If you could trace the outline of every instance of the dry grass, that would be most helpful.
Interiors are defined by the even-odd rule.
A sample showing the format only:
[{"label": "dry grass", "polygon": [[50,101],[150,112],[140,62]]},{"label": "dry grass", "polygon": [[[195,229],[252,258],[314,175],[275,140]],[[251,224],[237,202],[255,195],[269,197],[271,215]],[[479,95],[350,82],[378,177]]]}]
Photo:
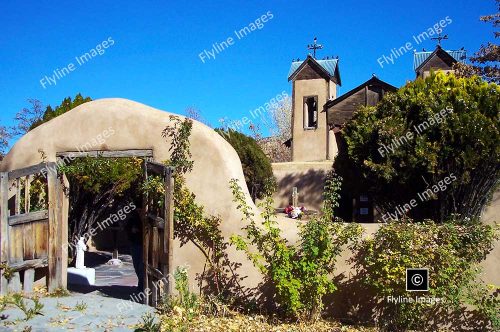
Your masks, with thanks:
[{"label": "dry grass", "polygon": [[378,330],[371,328],[342,326],[339,322],[321,320],[313,323],[309,322],[285,322],[274,319],[270,319],[264,316],[256,315],[255,316],[245,315],[233,312],[224,317],[217,317],[201,315],[189,320],[180,312],[175,312],[169,315],[160,315],[161,331],[166,332],[188,331],[197,332],[213,331],[228,332],[238,331],[259,332],[265,331],[274,332],[330,332],[334,331],[351,332],[375,332]]}]

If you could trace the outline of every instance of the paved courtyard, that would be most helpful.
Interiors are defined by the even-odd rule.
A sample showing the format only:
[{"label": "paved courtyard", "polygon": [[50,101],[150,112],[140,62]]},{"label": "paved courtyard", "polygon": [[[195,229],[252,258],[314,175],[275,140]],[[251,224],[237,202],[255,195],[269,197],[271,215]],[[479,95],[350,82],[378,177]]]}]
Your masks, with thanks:
[{"label": "paved courtyard", "polygon": [[[20,309],[9,307],[1,313],[9,317],[0,323],[0,331],[21,331],[30,326],[32,331],[94,331],[133,331],[136,324],[140,322],[143,315],[148,312],[154,312],[154,308],[130,301],[134,298],[133,294],[137,292],[137,277],[133,268],[131,256],[127,255],[118,255],[123,265],[109,265],[105,264],[111,257],[111,253],[105,252],[87,252],[85,258],[85,266],[96,268],[96,284],[92,286],[79,286],[69,285],[71,296],[56,298],[47,297],[40,299],[44,306],[42,310],[43,315],[38,315],[27,321],[23,321],[24,315]],[[30,300],[25,300],[30,308],[34,305]],[[86,309],[81,310],[82,304]]]},{"label": "paved courtyard", "polygon": [[[109,331],[133,331],[136,324],[140,322],[143,315],[148,312],[154,312],[154,308],[140,304],[127,301],[126,305],[123,304],[123,300],[102,296],[99,292],[95,291],[87,294],[72,293],[71,296],[56,298],[47,297],[40,299],[44,306],[42,310],[42,315],[38,315],[27,321],[23,320],[24,316],[23,312],[17,308],[8,308],[1,313],[8,316],[7,320],[1,320],[0,331],[28,331],[24,328],[31,327],[32,332],[59,331],[90,331],[94,332]],[[87,307],[83,310],[79,311],[77,305],[83,305]],[[30,300],[25,300],[31,308],[33,305]]]},{"label": "paved courtyard", "polygon": [[129,299],[133,298],[133,294],[137,292],[137,284],[138,280],[133,267],[131,255],[119,254],[118,258],[122,261],[122,265],[110,265],[106,264],[112,257],[111,252],[98,251],[85,253],[85,265],[95,269],[96,273],[95,286],[85,286],[67,285],[70,290],[83,293],[87,293],[97,291],[106,296],[122,299]]}]

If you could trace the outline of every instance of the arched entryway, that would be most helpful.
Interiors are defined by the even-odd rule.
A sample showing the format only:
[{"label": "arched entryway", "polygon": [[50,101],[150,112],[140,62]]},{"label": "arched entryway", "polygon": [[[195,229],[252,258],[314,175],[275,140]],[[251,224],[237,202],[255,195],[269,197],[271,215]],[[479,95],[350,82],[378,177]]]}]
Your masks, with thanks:
[{"label": "arched entryway", "polygon": [[[60,116],[30,131],[18,140],[2,161],[0,165],[0,171],[7,172],[37,164],[42,161],[40,151],[43,151],[47,162],[56,162],[58,153],[66,151],[88,151],[93,150],[104,151],[153,150],[153,161],[160,163],[171,158],[172,139],[161,134],[165,128],[174,124],[172,118],[175,114],[163,111],[129,100],[115,98],[96,100],[83,104]],[[208,213],[219,216],[221,220],[220,228],[225,238],[241,232],[241,215],[233,198],[229,183],[230,179],[236,179],[241,183],[245,182],[240,160],[236,152],[226,140],[212,129],[194,120],[192,130],[189,138],[194,168],[185,176],[186,184],[196,197],[197,203],[206,207]],[[184,243],[175,239],[174,244],[175,251],[174,266],[189,266],[189,281],[191,285],[197,285],[196,274],[203,273],[205,266],[205,258],[198,248],[190,242]],[[231,249],[228,253],[232,259],[241,263],[247,277],[243,283],[252,288],[261,281],[260,273],[246,258],[244,254]],[[246,199],[257,217],[260,213],[251,200],[250,195],[246,192]],[[285,232],[296,232],[287,226]]]},{"label": "arched entryway", "polygon": [[[49,291],[67,287],[67,272],[68,250],[73,244],[68,239],[69,183],[65,175],[58,171],[61,166],[81,157],[127,158],[134,157],[143,158],[144,181],[153,176],[162,180],[165,188],[161,203],[144,193],[141,209],[142,233],[142,273],[144,280],[143,292],[136,297],[155,307],[162,295],[171,293],[171,284],[169,280],[173,270],[173,169],[152,161],[153,154],[152,150],[121,150],[119,151],[74,151],[57,153],[57,163],[43,163],[26,168],[1,173],[0,200],[2,205],[1,214],[1,260],[6,264],[4,270],[12,271],[12,278],[2,277],[0,292],[24,290],[29,291],[36,278],[35,273],[45,278]],[[41,177],[46,180],[47,208],[32,212],[30,208],[30,178]],[[23,191],[24,200],[20,199]]]}]

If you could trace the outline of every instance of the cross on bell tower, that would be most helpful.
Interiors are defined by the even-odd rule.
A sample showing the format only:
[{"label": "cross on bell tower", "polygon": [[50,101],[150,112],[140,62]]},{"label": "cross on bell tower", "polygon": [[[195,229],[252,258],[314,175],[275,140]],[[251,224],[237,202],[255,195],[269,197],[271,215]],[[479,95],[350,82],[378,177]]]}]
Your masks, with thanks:
[{"label": "cross on bell tower", "polygon": [[307,47],[309,50],[313,50],[313,58],[316,58],[316,50],[318,49],[322,49],[323,47],[323,45],[319,44],[317,44],[317,39],[315,36],[314,40],[314,44],[308,44]]},{"label": "cross on bell tower", "polygon": [[437,40],[438,42],[438,46],[441,46],[441,42],[442,40],[446,40],[448,39],[448,35],[441,36],[441,32],[439,32],[438,35],[438,37],[434,37],[430,38],[433,40]]}]

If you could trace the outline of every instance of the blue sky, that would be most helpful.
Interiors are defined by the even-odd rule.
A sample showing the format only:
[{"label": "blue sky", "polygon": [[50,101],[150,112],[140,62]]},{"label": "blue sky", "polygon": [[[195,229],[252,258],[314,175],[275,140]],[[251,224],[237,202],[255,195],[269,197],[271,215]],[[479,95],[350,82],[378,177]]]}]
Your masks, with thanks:
[{"label": "blue sky", "polygon": [[[442,43],[445,49],[467,48],[469,54],[478,49],[481,43],[493,39],[492,27],[479,21],[479,16],[496,12],[495,2],[490,0],[396,1],[251,1],[89,1],[71,2],[1,0],[0,8],[0,74],[1,125],[11,125],[15,113],[28,105],[27,98],[37,98],[45,105],[58,105],[65,96],[73,96],[79,92],[94,99],[110,97],[128,98],[161,109],[182,114],[187,107],[194,106],[214,125],[220,118],[239,119],[283,91],[292,92],[287,76],[291,60],[298,57],[304,59],[308,53],[306,46],[316,35],[325,48],[318,52],[318,58],[328,55],[339,55],[342,84],[340,95],[370,78],[372,73],[397,87],[414,78],[411,51],[381,69],[378,58],[411,41],[413,37],[448,16],[453,22],[443,29],[450,39]],[[74,59],[111,37],[115,43],[104,52],[80,66]],[[233,30],[240,30],[268,12],[273,16],[261,28],[238,40]],[[198,54],[229,38],[236,39],[233,44],[210,60],[201,61]],[[42,87],[40,80],[71,63],[75,65],[74,70],[54,84]],[[428,40],[416,47],[434,49],[435,41]]]}]

